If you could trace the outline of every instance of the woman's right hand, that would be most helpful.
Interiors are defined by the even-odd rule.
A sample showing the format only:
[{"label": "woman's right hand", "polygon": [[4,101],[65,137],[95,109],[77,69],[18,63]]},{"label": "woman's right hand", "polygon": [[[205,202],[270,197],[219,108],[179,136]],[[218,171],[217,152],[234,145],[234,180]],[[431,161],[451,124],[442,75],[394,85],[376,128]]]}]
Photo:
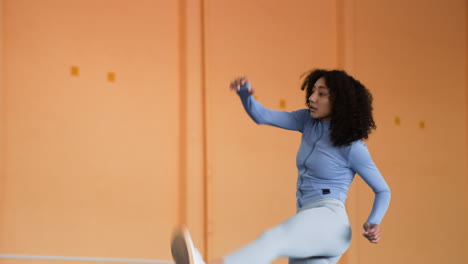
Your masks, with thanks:
[{"label": "woman's right hand", "polygon": [[371,243],[378,243],[381,237],[381,232],[380,225],[378,224],[373,224],[373,225],[368,222],[366,222],[363,226],[363,227],[365,231],[363,234],[363,236],[367,238]]},{"label": "woman's right hand", "polygon": [[247,77],[245,76],[243,77],[239,77],[233,80],[230,84],[230,90],[238,92],[242,89],[240,88],[244,89],[245,86],[249,93],[249,94],[253,94],[254,92],[254,91],[251,87],[250,83]]}]

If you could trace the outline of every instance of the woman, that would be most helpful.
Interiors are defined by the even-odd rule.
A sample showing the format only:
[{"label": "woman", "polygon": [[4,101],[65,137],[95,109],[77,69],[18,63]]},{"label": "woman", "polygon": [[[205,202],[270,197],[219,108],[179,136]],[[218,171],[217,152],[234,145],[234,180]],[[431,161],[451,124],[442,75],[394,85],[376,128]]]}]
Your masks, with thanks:
[{"label": "woman", "polygon": [[[298,174],[296,197],[297,201],[297,214],[293,216],[281,224],[263,233],[258,239],[229,255],[215,262],[221,264],[267,264],[279,257],[288,257],[291,264],[303,264],[336,263],[349,246],[351,238],[351,229],[344,205],[349,187],[356,173],[360,175],[375,193],[373,208],[363,226],[365,231],[362,235],[372,243],[378,243],[381,237],[380,224],[388,208],[390,200],[390,191],[386,182],[373,162],[366,146],[362,140],[367,139],[372,130],[376,128],[372,114],[372,97],[369,91],[358,81],[343,71],[337,70],[330,71],[318,69],[309,73],[303,83],[301,89],[306,91],[306,109],[289,112],[271,110],[264,107],[254,99],[252,89],[246,77],[235,79],[230,85],[231,90],[237,91],[246,111],[255,122],[301,132],[302,138],[296,159]],[[187,230],[181,228],[174,235],[171,247],[176,264],[204,264],[203,259],[195,248]]]}]

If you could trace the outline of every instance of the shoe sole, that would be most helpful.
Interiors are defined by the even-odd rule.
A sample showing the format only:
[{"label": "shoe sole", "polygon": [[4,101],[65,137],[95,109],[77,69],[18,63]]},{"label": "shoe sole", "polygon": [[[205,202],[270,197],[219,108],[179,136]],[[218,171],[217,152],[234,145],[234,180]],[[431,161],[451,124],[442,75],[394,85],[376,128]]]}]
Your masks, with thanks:
[{"label": "shoe sole", "polygon": [[193,243],[188,229],[184,228],[178,228],[173,234],[171,244],[171,250],[172,256],[176,264],[194,264],[193,257]]}]

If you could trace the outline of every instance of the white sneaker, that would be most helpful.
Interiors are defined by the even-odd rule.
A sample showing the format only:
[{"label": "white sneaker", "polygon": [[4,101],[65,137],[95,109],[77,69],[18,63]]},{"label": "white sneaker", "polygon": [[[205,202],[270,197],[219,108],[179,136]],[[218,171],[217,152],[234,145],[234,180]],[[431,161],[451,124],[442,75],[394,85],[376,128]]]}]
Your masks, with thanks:
[{"label": "white sneaker", "polygon": [[187,228],[178,228],[173,234],[171,245],[171,252],[174,260],[176,264],[205,264],[202,258],[200,253],[195,249],[189,232]]}]

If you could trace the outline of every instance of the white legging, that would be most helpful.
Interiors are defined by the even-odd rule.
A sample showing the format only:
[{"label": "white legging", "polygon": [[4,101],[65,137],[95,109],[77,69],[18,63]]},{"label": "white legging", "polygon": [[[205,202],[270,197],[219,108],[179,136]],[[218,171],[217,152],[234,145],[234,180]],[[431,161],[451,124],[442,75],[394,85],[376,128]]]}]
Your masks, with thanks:
[{"label": "white legging", "polygon": [[336,199],[327,198],[318,200],[307,204],[298,210],[297,214],[287,220],[281,224],[268,230],[251,243],[228,255],[223,258],[225,264],[268,264],[277,258],[282,257],[289,257],[289,264],[329,264],[336,263],[344,252],[348,249],[351,239],[351,230],[347,214],[344,206],[342,202]]}]

